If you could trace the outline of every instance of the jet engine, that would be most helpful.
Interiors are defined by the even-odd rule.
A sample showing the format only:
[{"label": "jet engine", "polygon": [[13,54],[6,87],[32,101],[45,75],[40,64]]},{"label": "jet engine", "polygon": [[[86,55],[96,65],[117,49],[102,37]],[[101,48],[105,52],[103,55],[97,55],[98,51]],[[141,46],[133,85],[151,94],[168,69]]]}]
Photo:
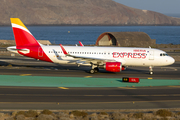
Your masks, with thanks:
[{"label": "jet engine", "polygon": [[98,67],[104,69],[107,71],[112,72],[119,72],[123,70],[124,70],[125,67],[123,66],[122,68],[122,63],[120,62],[107,62],[103,65]]}]

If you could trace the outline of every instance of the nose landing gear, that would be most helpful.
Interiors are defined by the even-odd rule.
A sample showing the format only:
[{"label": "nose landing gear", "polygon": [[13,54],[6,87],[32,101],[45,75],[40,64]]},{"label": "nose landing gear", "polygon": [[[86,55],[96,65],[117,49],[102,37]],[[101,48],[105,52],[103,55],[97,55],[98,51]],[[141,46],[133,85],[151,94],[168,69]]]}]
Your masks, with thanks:
[{"label": "nose landing gear", "polygon": [[150,75],[154,74],[153,73],[153,70],[151,65],[149,68]]}]

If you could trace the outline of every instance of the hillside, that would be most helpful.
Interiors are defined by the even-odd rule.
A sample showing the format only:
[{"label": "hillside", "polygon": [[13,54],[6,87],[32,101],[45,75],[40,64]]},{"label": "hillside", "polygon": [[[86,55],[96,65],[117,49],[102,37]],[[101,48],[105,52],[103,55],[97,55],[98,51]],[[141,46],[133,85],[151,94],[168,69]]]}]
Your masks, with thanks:
[{"label": "hillside", "polygon": [[180,18],[175,18],[164,15],[156,12],[131,8],[115,2],[111,0],[2,0],[0,6],[0,25],[10,25],[9,17],[17,17],[21,19],[25,24],[32,25],[61,25],[65,24],[76,25],[97,25],[95,24],[102,25],[180,25]]}]

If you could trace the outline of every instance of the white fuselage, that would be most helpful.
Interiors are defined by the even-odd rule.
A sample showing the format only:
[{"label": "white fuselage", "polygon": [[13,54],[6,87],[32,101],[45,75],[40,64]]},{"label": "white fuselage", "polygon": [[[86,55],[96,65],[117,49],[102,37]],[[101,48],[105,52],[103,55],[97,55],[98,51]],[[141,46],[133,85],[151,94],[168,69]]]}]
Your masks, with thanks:
[{"label": "white fuselage", "polygon": [[[97,60],[101,60],[114,61],[121,62],[123,66],[164,66],[169,65],[174,63],[174,59],[166,54],[164,51],[156,49],[148,48],[141,48],[121,47],[92,47],[70,46],[64,46],[64,47],[69,54],[75,56],[86,58],[89,58]],[[75,59],[75,58],[64,55],[64,54],[60,46],[46,46],[42,45],[41,47],[46,54],[54,63],[58,63],[60,64],[65,63],[80,64],[80,63],[84,64],[85,65],[91,65],[89,64],[85,64],[85,61],[82,63],[82,59],[81,61]]]}]

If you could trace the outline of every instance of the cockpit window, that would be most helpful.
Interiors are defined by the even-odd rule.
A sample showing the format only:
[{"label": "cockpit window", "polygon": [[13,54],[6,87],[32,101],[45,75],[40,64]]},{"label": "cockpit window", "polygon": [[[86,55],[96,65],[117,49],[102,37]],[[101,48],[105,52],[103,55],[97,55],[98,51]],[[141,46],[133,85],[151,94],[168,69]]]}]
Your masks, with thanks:
[{"label": "cockpit window", "polygon": [[160,56],[168,56],[168,54],[166,53],[161,53]]}]

